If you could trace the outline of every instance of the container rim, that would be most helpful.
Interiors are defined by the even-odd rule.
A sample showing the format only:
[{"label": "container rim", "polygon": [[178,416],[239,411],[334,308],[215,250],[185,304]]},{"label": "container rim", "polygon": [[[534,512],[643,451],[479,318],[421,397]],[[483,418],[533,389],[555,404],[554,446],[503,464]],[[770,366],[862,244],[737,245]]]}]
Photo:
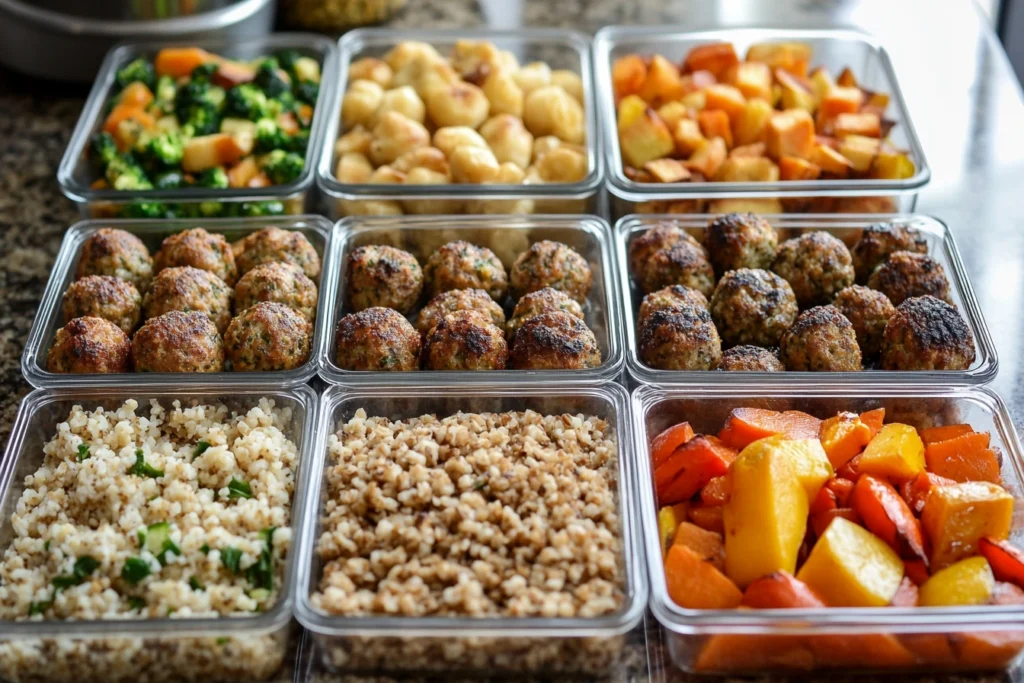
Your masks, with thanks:
[{"label": "container rim", "polygon": [[[296,619],[313,634],[331,636],[386,636],[452,638],[563,637],[606,637],[629,632],[642,620],[647,605],[648,589],[647,573],[643,569],[643,545],[640,538],[634,501],[636,478],[633,465],[625,450],[632,442],[632,422],[627,391],[617,384],[590,386],[567,383],[559,386],[542,385],[482,388],[473,392],[473,397],[488,398],[564,398],[587,397],[606,402],[615,416],[619,471],[618,496],[625,580],[625,601],[622,609],[614,614],[595,618],[487,617],[405,617],[383,616],[351,617],[329,616],[312,608],[309,595],[316,583],[312,571],[321,504],[321,487],[313,486],[306,508],[307,518],[297,553],[299,580],[293,584]],[[319,452],[312,463],[320,478],[327,464],[327,442],[334,429],[334,413],[342,401],[379,398],[457,398],[466,396],[462,388],[439,384],[412,387],[372,388],[350,388],[335,386],[328,389],[321,400],[318,427]]]},{"label": "container rim", "polygon": [[[284,388],[273,386],[255,387],[186,387],[164,384],[138,388],[143,397],[170,401],[184,394],[197,398],[207,397],[212,400],[227,397],[251,397],[284,398],[298,402],[305,410],[304,421],[299,430],[302,441],[299,451],[300,469],[293,494],[290,526],[293,540],[285,561],[284,577],[277,600],[269,610],[252,615],[186,618],[55,620],[33,621],[0,620],[4,639],[48,638],[153,637],[222,635],[229,629],[231,636],[249,636],[265,634],[286,627],[292,618],[294,587],[298,579],[296,539],[302,532],[316,457],[315,429],[319,412],[319,396],[307,385]],[[109,400],[134,389],[123,387],[116,392],[106,389],[35,389],[21,402],[0,466],[0,500],[8,495],[18,463],[22,457],[25,437],[34,415],[42,408],[55,402],[80,399]]]}]

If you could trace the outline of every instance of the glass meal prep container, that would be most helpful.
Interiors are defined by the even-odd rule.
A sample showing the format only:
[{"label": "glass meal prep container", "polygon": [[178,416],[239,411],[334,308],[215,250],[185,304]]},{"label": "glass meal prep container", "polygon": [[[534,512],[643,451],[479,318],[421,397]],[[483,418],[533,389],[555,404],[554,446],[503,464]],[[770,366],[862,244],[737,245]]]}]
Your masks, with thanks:
[{"label": "glass meal prep container", "polygon": [[[142,385],[165,383],[200,385],[233,384],[274,384],[279,387],[304,383],[316,374],[316,354],[319,336],[325,333],[324,307],[326,303],[322,285],[325,281],[324,272],[331,257],[331,225],[322,216],[281,216],[283,217],[220,219],[132,220],[128,219],[80,221],[67,230],[22,355],[22,372],[29,383],[38,387],[84,387]],[[98,230],[106,227],[124,230],[139,237],[154,256],[164,238],[190,228],[201,227],[213,234],[222,234],[230,243],[269,226],[301,232],[321,257],[321,275],[318,282],[318,301],[308,360],[300,366],[291,370],[267,372],[158,373],[67,374],[50,372],[47,367],[47,356],[55,335],[65,324],[62,307],[63,295],[74,279],[83,243]]]},{"label": "glass meal prep container", "polygon": [[[123,44],[111,50],[103,62],[58,169],[58,181],[64,194],[80,207],[82,217],[163,217],[268,216],[284,214],[299,214],[313,209],[314,177],[337,75],[337,58],[335,44],[322,36],[300,33],[279,33],[262,37],[239,40],[209,40]],[[249,60],[284,50],[294,50],[319,62],[321,67],[321,85],[314,112],[302,175],[290,183],[259,188],[192,188],[121,191],[90,187],[97,176],[87,157],[90,140],[102,127],[118,69],[141,56],[152,57],[160,49],[167,47],[200,47],[219,55],[240,60]],[[154,216],[151,207],[162,203],[165,215]]]},{"label": "glass meal prep container", "polygon": [[993,380],[999,370],[996,350],[953,237],[947,226],[937,219],[929,216],[788,214],[764,217],[779,231],[780,241],[814,231],[827,231],[852,248],[864,228],[880,222],[894,222],[914,228],[927,242],[929,255],[942,265],[949,279],[951,299],[967,323],[974,338],[976,353],[974,363],[965,371],[889,371],[866,369],[860,372],[837,372],[827,373],[787,371],[780,373],[662,370],[650,367],[641,360],[638,352],[637,315],[644,294],[629,271],[629,251],[632,241],[660,222],[667,221],[680,226],[703,243],[707,223],[715,216],[705,215],[644,215],[627,215],[615,224],[615,237],[621,296],[624,303],[624,326],[627,366],[632,376],[639,381],[657,385],[704,383],[728,384],[752,382],[802,384],[812,385],[827,382],[851,384],[984,384]]},{"label": "glass meal prep container", "polygon": [[[400,385],[429,383],[502,384],[530,381],[604,382],[616,378],[623,366],[620,304],[615,285],[615,268],[609,242],[610,228],[604,220],[593,216],[572,216],[539,215],[498,217],[480,216],[448,216],[348,217],[335,225],[332,241],[335,257],[330,260],[323,287],[331,294],[325,301],[324,320],[329,326],[322,335],[319,353],[321,377],[334,384]],[[383,244],[397,247],[412,253],[423,266],[434,250],[446,243],[462,239],[477,246],[491,248],[508,271],[517,256],[537,241],[550,240],[565,243],[586,259],[593,274],[592,286],[583,309],[584,321],[594,334],[602,357],[601,366],[578,370],[413,371],[404,372],[356,371],[342,369],[336,364],[337,344],[335,331],[342,316],[352,311],[348,303],[347,266],[351,252],[361,246]],[[512,311],[513,303],[504,307],[509,316]],[[425,304],[428,298],[424,293],[420,303]]]},{"label": "glass meal prep container", "polygon": [[[918,428],[963,423],[991,434],[991,443],[1003,453],[1001,472],[1004,487],[1013,496],[1017,509],[1024,503],[1024,462],[1019,441],[1003,401],[987,387],[776,388],[749,386],[660,389],[642,386],[633,393],[635,448],[638,468],[640,515],[651,584],[651,610],[663,627],[669,657],[675,666],[689,672],[712,674],[791,672],[836,668],[844,671],[902,673],[932,671],[972,670],[1003,671],[1024,651],[1024,627],[1018,606],[994,606],[923,608],[855,608],[740,610],[697,610],[680,608],[667,594],[660,544],[649,444],[657,433],[684,420],[691,424],[695,433],[718,433],[730,412],[739,407],[803,411],[824,419],[842,411],[863,411],[884,407],[887,421],[903,422]],[[1015,513],[1009,541],[1019,546],[1024,537],[1019,510]],[[887,647],[877,639],[894,635],[902,648]]]},{"label": "glass meal prep container", "polygon": [[[531,28],[527,30],[494,31],[473,29],[420,31],[373,29],[359,29],[346,33],[339,41],[339,71],[317,173],[317,182],[330,217],[404,212],[425,214],[446,213],[500,214],[521,213],[598,213],[604,170],[591,69],[590,40],[581,33],[559,29]],[[335,175],[337,158],[333,147],[340,134],[342,99],[347,89],[349,65],[363,57],[381,57],[402,41],[420,41],[429,43],[445,57],[459,40],[490,41],[500,49],[512,52],[523,66],[534,61],[544,61],[554,69],[565,69],[578,73],[583,83],[587,157],[590,170],[584,179],[576,183],[524,184],[460,184],[426,185],[356,184],[339,182]],[[423,200],[447,200],[443,211],[432,208]]]},{"label": "glass meal prep container", "polygon": [[[632,213],[722,213],[747,210],[763,213],[809,211],[815,213],[906,213],[913,210],[919,190],[930,180],[930,171],[886,49],[870,35],[858,31],[843,29],[766,29],[758,28],[685,31],[670,28],[613,26],[600,30],[594,39],[595,74],[608,169],[608,186],[616,216]],[[916,167],[914,175],[902,180],[859,179],[770,182],[716,182],[638,183],[625,176],[617,129],[617,114],[612,87],[611,66],[616,58],[632,53],[648,56],[660,54],[678,65],[692,48],[709,43],[727,42],[734,44],[741,58],[751,44],[784,41],[807,43],[813,50],[810,67],[825,66],[832,75],[849,66],[862,88],[891,96],[885,117],[895,123],[889,137],[897,148],[908,149]]]},{"label": "glass meal prep container", "polygon": [[55,436],[58,424],[67,420],[74,405],[89,411],[99,407],[116,411],[128,398],[138,401],[137,416],[145,415],[150,399],[158,399],[166,411],[174,400],[222,403],[235,410],[250,410],[264,397],[274,400],[276,409],[290,409],[293,417],[285,436],[296,444],[298,457],[290,525],[292,537],[278,599],[265,610],[242,616],[115,619],[0,621],[0,679],[14,683],[44,680],[53,683],[143,683],[147,681],[195,681],[201,683],[264,681],[286,683],[292,680],[300,634],[292,619],[297,556],[295,547],[304,519],[314,468],[309,465],[316,452],[315,431],[319,398],[308,385],[283,390],[275,387],[218,389],[208,387],[186,388],[164,385],[131,390],[123,387],[76,390],[35,390],[22,401],[0,468],[0,553],[5,552],[14,537],[11,516],[25,488],[25,477],[36,471],[44,461],[43,446]]},{"label": "glass meal prep container", "polygon": [[[312,465],[322,479],[318,488],[315,482],[305,527],[297,552],[300,562],[296,599],[296,618],[307,628],[323,667],[331,672],[379,674],[383,672],[514,674],[602,674],[616,681],[646,666],[646,651],[627,645],[639,638],[647,597],[647,576],[642,570],[643,555],[637,539],[633,500],[634,466],[629,453],[631,422],[626,391],[614,383],[592,388],[562,384],[473,389],[432,386],[384,388],[358,388],[332,387],[322,396],[318,433],[321,449]],[[440,419],[460,412],[475,413],[532,410],[545,415],[566,413],[599,417],[610,424],[617,447],[617,506],[621,532],[624,600],[619,611],[603,616],[586,617],[354,616],[332,616],[314,608],[311,598],[321,579],[323,567],[315,551],[321,535],[328,492],[327,470],[332,464],[326,447],[329,437],[362,409],[368,417],[386,416],[391,420],[403,420],[431,413]]]}]

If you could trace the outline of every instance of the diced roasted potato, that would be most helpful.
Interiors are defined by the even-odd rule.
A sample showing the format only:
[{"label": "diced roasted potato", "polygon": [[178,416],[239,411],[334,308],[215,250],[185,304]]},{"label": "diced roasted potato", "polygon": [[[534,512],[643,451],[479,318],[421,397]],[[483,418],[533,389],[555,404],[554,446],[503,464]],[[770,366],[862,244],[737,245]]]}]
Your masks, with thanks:
[{"label": "diced roasted potato", "polygon": [[676,66],[660,55],[655,55],[651,60],[644,83],[638,94],[650,104],[657,106],[663,103],[677,100],[687,93],[685,89],[679,70]]},{"label": "diced roasted potato", "polygon": [[818,143],[814,147],[810,157],[810,161],[824,172],[828,173],[840,178],[848,176],[853,167],[852,163],[837,151],[828,145]]},{"label": "diced roasted potato", "polygon": [[833,126],[836,137],[842,139],[850,135],[857,135],[877,138],[881,137],[881,121],[878,115],[870,112],[866,113],[862,112],[853,114],[843,113],[837,116]]},{"label": "diced roasted potato", "polygon": [[647,76],[647,64],[643,58],[635,54],[630,54],[619,58],[612,64],[612,78],[613,88],[616,100],[620,100],[626,96],[638,93],[643,86]]},{"label": "diced roasted potato", "polygon": [[815,96],[816,103],[820,103],[828,92],[837,85],[831,75],[825,67],[819,66],[812,71],[809,76],[810,83]]},{"label": "diced roasted potato", "polygon": [[924,445],[916,430],[908,425],[897,423],[885,424],[868,444],[857,460],[857,472],[895,481],[904,481],[912,479],[925,468]]},{"label": "diced roasted potato", "polygon": [[647,104],[642,98],[637,95],[628,95],[619,102],[617,112],[617,125],[620,133],[642,117],[648,108]]},{"label": "diced roasted potato", "polygon": [[800,158],[788,156],[783,156],[779,161],[779,178],[784,181],[816,180],[820,175],[822,168],[811,162]]},{"label": "diced roasted potato", "polygon": [[853,87],[847,87],[835,86],[826,92],[819,105],[819,110],[824,117],[833,118],[843,113],[856,113],[860,108],[862,102],[863,94],[860,89]]},{"label": "diced roasted potato", "polygon": [[223,133],[215,134],[191,138],[185,145],[182,160],[182,168],[189,173],[195,173],[218,166],[227,166],[235,163],[252,152],[254,141],[251,135],[242,134],[235,136]]},{"label": "diced roasted potato", "polygon": [[779,167],[769,158],[762,156],[741,156],[737,157],[731,156],[721,165],[714,179],[721,182],[774,182],[779,180]]},{"label": "diced roasted potato", "polygon": [[931,571],[941,569],[956,561],[977,554],[979,540],[986,537],[1004,541],[1008,536],[1012,520],[1014,499],[1003,487],[987,482],[966,482],[950,485],[932,487],[928,495],[921,516],[922,527],[931,544]]},{"label": "diced roasted potato", "polygon": [[765,155],[766,147],[765,143],[761,142],[735,147],[729,151],[729,158],[756,157],[762,157]]},{"label": "diced roasted potato", "polygon": [[779,159],[784,156],[791,156],[801,158],[808,158],[812,152],[815,140],[815,130],[813,120],[809,112],[801,109],[794,109],[776,113],[771,118],[767,128],[766,141],[768,155],[775,159]]},{"label": "diced roasted potato", "polygon": [[731,75],[732,84],[748,99],[759,98],[769,101],[771,100],[773,79],[770,67],[766,64],[759,62],[744,62],[737,65]]},{"label": "diced roasted potato", "polygon": [[717,78],[722,78],[732,67],[738,63],[738,58],[732,43],[719,43],[700,45],[690,50],[683,62],[683,70],[687,72],[707,71],[713,74]]},{"label": "diced roasted potato", "polygon": [[667,127],[654,110],[646,108],[639,117],[625,127],[620,129],[619,136],[621,152],[626,163],[636,167],[642,167],[646,162],[668,156],[675,150],[675,141]]},{"label": "diced roasted potato", "polygon": [[766,215],[783,213],[783,206],[778,198],[752,198],[735,198],[717,199],[710,202],[707,207],[707,212],[714,214],[743,213],[747,212]]},{"label": "diced roasted potato", "polygon": [[719,137],[704,141],[684,164],[691,171],[700,173],[706,178],[713,178],[728,155],[725,141]]},{"label": "diced roasted potato", "polygon": [[781,102],[784,109],[803,109],[810,113],[814,112],[817,106],[815,94],[810,84],[779,67],[775,72],[776,80],[781,87]]},{"label": "diced roasted potato", "polygon": [[673,129],[673,135],[678,153],[687,158],[707,140],[702,133],[699,124],[696,120],[688,119],[680,119]]},{"label": "diced roasted potato", "polygon": [[734,86],[723,84],[715,84],[704,89],[705,95],[705,110],[720,110],[726,113],[730,121],[739,117],[745,106],[745,98],[741,91]]},{"label": "diced roasted potato", "polygon": [[685,167],[681,161],[674,159],[658,159],[647,162],[643,167],[653,178],[656,182],[667,183],[681,182],[687,180],[691,177],[690,171]]},{"label": "diced roasted potato", "polygon": [[728,115],[726,112],[720,109],[706,109],[699,112],[697,119],[701,129],[703,136],[709,139],[720,138],[724,140],[727,147],[731,147],[733,143],[733,138]]},{"label": "diced roasted potato", "polygon": [[751,99],[746,102],[743,111],[733,124],[734,130],[734,143],[738,146],[747,145],[758,142],[764,141],[769,122],[775,111],[770,103],[762,99]]},{"label": "diced roasted potato", "polygon": [[880,152],[881,142],[878,138],[873,138],[856,135],[849,135],[840,142],[838,152],[849,160],[854,170],[860,173],[865,173],[869,171],[876,156]]},{"label": "diced roasted potato", "polygon": [[857,80],[849,65],[842,70],[837,78],[838,85],[845,87],[859,87]]},{"label": "diced roasted potato", "polygon": [[881,149],[872,162],[870,177],[878,179],[904,179],[912,177],[916,171],[916,167],[914,163],[906,153],[888,149],[883,145]]},{"label": "diced roasted potato", "polygon": [[674,101],[662,105],[656,110],[659,117],[663,120],[670,130],[674,130],[678,122],[682,120],[690,117],[690,111],[682,102]]},{"label": "diced roasted potato", "polygon": [[746,61],[762,62],[768,65],[773,69],[781,68],[797,76],[806,76],[812,52],[811,48],[808,44],[793,42],[781,42],[779,43],[761,43],[750,46],[746,55]]}]

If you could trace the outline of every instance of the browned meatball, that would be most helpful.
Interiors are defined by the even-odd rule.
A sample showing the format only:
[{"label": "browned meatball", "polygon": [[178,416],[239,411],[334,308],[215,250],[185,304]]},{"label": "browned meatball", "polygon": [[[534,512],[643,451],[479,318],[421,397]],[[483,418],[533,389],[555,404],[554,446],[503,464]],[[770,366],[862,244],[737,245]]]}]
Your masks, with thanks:
[{"label": "browned meatball", "polygon": [[347,266],[347,286],[350,305],[356,312],[373,307],[392,308],[403,314],[409,313],[417,305],[423,286],[423,272],[417,260],[412,254],[394,247],[382,245],[369,245],[355,249],[349,254]]},{"label": "browned meatball", "polygon": [[316,313],[318,294],[316,285],[299,267],[291,263],[271,262],[256,266],[239,278],[234,290],[236,312],[240,313],[262,301],[271,301],[283,304],[297,311],[310,322],[314,321]]},{"label": "browned meatball", "polygon": [[787,370],[798,371],[850,372],[862,370],[861,353],[852,324],[834,306],[817,306],[801,313],[791,327],[782,335],[780,343],[780,358]]},{"label": "browned meatball", "polygon": [[752,213],[731,213],[717,217],[709,222],[705,236],[705,242],[711,263],[716,274],[720,277],[728,271],[742,268],[757,269],[769,269],[774,261],[778,244],[778,236],[775,229],[767,220]]},{"label": "browned meatball", "polygon": [[715,284],[714,272],[702,249],[687,242],[682,242],[670,248],[656,252],[638,275],[642,290],[646,293],[650,293],[677,284],[695,289],[709,299]]},{"label": "browned meatball", "polygon": [[637,318],[638,324],[642,324],[654,311],[685,305],[708,309],[708,299],[700,292],[695,289],[681,285],[673,285],[645,295],[641,303]]},{"label": "browned meatball", "polygon": [[153,262],[145,245],[139,238],[121,229],[103,228],[97,231],[86,240],[82,247],[76,273],[76,278],[81,278],[91,275],[106,275],[123,279],[133,284],[140,293],[145,292],[152,276]]},{"label": "browned meatball", "polygon": [[547,287],[523,296],[517,303],[509,320],[506,329],[509,339],[513,339],[517,331],[525,321],[539,314],[556,311],[560,311],[583,320],[585,316],[582,308],[579,303],[563,292],[552,288]]},{"label": "browned meatball", "polygon": [[883,293],[857,284],[844,289],[837,294],[833,304],[853,325],[862,354],[865,359],[878,357],[886,325],[889,319],[895,312],[895,308]]},{"label": "browned meatball", "polygon": [[63,314],[66,321],[83,317],[98,317],[112,322],[129,336],[140,320],[142,299],[136,287],[126,280],[111,276],[90,275],[73,282],[65,292],[63,299]]},{"label": "browned meatball", "polygon": [[898,251],[890,254],[884,262],[878,266],[868,279],[868,286],[885,294],[896,307],[908,298],[929,295],[950,303],[949,283],[941,264],[931,257],[925,254],[903,251]]},{"label": "browned meatball", "polygon": [[424,268],[424,273],[428,294],[433,297],[442,292],[459,289],[481,289],[487,292],[494,300],[499,301],[504,297],[508,287],[508,278],[504,266],[492,250],[464,241],[454,241],[443,245],[431,254]]},{"label": "browned meatball", "polygon": [[314,281],[318,279],[321,269],[321,261],[315,249],[301,232],[294,230],[287,230],[275,227],[267,227],[246,237],[240,241],[237,251],[233,246],[232,251],[235,257],[239,276],[244,275],[258,265],[275,262],[289,263],[299,267],[306,277]]},{"label": "browned meatball", "polygon": [[223,334],[231,320],[232,290],[226,283],[211,272],[191,267],[174,267],[160,270],[153,280],[144,300],[144,310],[146,319],[157,317],[171,311],[180,311],[184,312],[197,311],[207,315],[214,324],[218,332]]},{"label": "browned meatball", "polygon": [[639,329],[639,352],[641,361],[653,368],[669,370],[714,370],[718,365],[722,355],[720,338],[707,309],[692,306],[682,306],[653,312]]},{"label": "browned meatball", "polygon": [[491,323],[487,315],[475,310],[465,310],[446,315],[427,335],[423,352],[425,370],[500,370],[506,367],[508,356],[508,348],[502,330]]},{"label": "browned meatball", "polygon": [[828,304],[841,289],[853,284],[854,274],[850,253],[842,241],[827,232],[815,231],[787,240],[780,245],[772,270],[789,282],[801,308]]},{"label": "browned meatball", "polygon": [[154,259],[154,265],[157,272],[166,268],[188,266],[211,272],[232,287],[238,276],[233,251],[223,235],[210,233],[202,228],[195,228],[166,237]]},{"label": "browned meatball", "polygon": [[582,369],[598,367],[601,363],[601,354],[594,334],[579,317],[560,311],[552,311],[533,316],[526,320],[517,331],[509,359],[509,367],[516,369],[543,370]]},{"label": "browned meatball", "polygon": [[476,310],[488,316],[493,324],[499,327],[503,327],[505,323],[505,316],[502,307],[492,299],[486,291],[481,289],[462,289],[460,290],[450,290],[436,295],[431,300],[418,314],[416,325],[421,334],[426,335],[446,315],[463,310]]},{"label": "browned meatball", "polygon": [[238,315],[231,321],[224,338],[227,357],[234,371],[285,371],[299,367],[307,361],[311,348],[312,325],[296,311],[282,304],[274,302],[260,302]]},{"label": "browned meatball", "polygon": [[889,254],[898,251],[908,251],[918,253],[927,253],[928,248],[927,241],[921,233],[907,226],[879,223],[865,229],[857,243],[853,246],[851,253],[857,282],[862,284],[866,282],[877,266],[884,262]]},{"label": "browned meatball", "polygon": [[682,242],[687,242],[704,252],[704,247],[691,235],[682,228],[670,222],[662,222],[635,238],[630,245],[629,254],[629,261],[631,272],[634,276],[638,276],[643,271],[653,255],[659,251],[672,247]]},{"label": "browned meatball", "polygon": [[764,270],[743,268],[728,271],[720,280],[711,299],[709,309],[725,347],[749,344],[768,347],[778,345],[781,334],[793,324],[799,312],[795,296],[789,284],[776,274]]},{"label": "browned meatball", "polygon": [[201,312],[171,311],[160,316],[148,319],[136,333],[132,341],[132,356],[136,372],[199,373],[219,372],[223,370],[225,354],[221,336],[208,316]]},{"label": "browned meatball", "polygon": [[761,347],[750,345],[740,345],[724,351],[717,370],[739,372],[783,372],[785,368],[774,353],[770,350]]},{"label": "browned meatball", "polygon": [[512,292],[515,297],[520,298],[529,293],[548,287],[561,291],[580,303],[585,303],[592,284],[592,272],[586,260],[569,246],[558,242],[545,240],[533,243],[528,250],[520,254],[512,266],[510,278]]},{"label": "browned meatball", "polygon": [[57,332],[47,358],[47,367],[50,372],[57,373],[89,374],[102,373],[120,373],[129,371],[129,357],[131,346],[129,339],[122,329],[110,321],[96,317],[84,317],[73,319]]},{"label": "browned meatball", "polygon": [[881,364],[883,369],[908,371],[929,370],[968,370],[975,359],[975,344],[969,327],[955,307],[932,296],[911,297],[900,304],[886,326],[881,351]]},{"label": "browned meatball", "polygon": [[343,317],[338,324],[336,338],[336,363],[341,369],[357,371],[411,371],[419,369],[421,346],[421,337],[409,321],[395,310],[381,307],[373,307]]}]

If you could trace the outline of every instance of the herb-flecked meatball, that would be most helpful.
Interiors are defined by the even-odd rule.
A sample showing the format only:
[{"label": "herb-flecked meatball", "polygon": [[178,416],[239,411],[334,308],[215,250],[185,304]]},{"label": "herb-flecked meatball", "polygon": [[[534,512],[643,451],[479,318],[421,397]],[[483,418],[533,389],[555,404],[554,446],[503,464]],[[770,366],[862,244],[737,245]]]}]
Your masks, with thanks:
[{"label": "herb-flecked meatball", "polygon": [[508,348],[502,329],[491,323],[487,315],[475,310],[463,310],[445,316],[427,335],[423,351],[424,368],[430,370],[500,370],[505,368],[508,360]]},{"label": "herb-flecked meatball", "polygon": [[219,372],[224,369],[225,352],[221,336],[208,316],[201,312],[170,311],[160,316],[148,319],[136,333],[132,341],[132,356],[136,372],[201,373]]},{"label": "herb-flecked meatball", "polygon": [[734,347],[723,352],[718,370],[736,372],[781,372],[786,369],[774,353],[770,350],[762,347],[750,345],[743,345]]},{"label": "herb-flecked meatball", "polygon": [[705,243],[711,264],[719,278],[728,271],[742,268],[757,269],[769,269],[774,261],[778,244],[778,236],[775,229],[767,220],[752,213],[732,213],[717,217],[709,222],[705,236]]},{"label": "herb-flecked meatball", "polygon": [[853,326],[833,305],[813,307],[801,313],[793,324],[782,336],[780,342],[780,358],[787,370],[796,371],[849,372],[862,370],[861,353]]},{"label": "herb-flecked meatball", "polygon": [[886,326],[881,351],[881,364],[883,369],[908,371],[931,370],[968,370],[975,359],[975,344],[969,327],[955,307],[932,296],[911,297],[900,304]]},{"label": "herb-flecked meatball", "polygon": [[857,282],[862,284],[866,282],[877,266],[884,262],[891,253],[898,251],[908,251],[918,253],[927,253],[928,246],[925,238],[918,231],[903,225],[896,225],[885,223],[879,223],[866,228],[851,251]]},{"label": "herb-flecked meatball", "polygon": [[492,299],[488,293],[481,289],[462,289],[442,292],[433,297],[428,304],[419,311],[415,327],[425,336],[442,319],[447,315],[462,310],[476,310],[488,316],[494,325],[502,328],[505,324],[505,318],[504,311],[500,305]]},{"label": "herb-flecked meatball", "polygon": [[524,321],[516,333],[509,359],[509,366],[514,369],[548,370],[597,368],[601,363],[601,354],[594,334],[580,318],[561,311],[552,311],[533,316]]},{"label": "herb-flecked meatball", "polygon": [[57,331],[47,357],[47,367],[50,372],[59,373],[88,374],[128,372],[131,344],[127,335],[114,323],[98,317],[81,317],[69,321],[64,327]]},{"label": "herb-flecked meatball", "polygon": [[121,229],[103,228],[98,230],[86,240],[82,247],[76,273],[76,278],[81,278],[91,275],[106,275],[123,279],[133,284],[140,293],[145,292],[153,273],[153,263],[146,245],[137,237]]},{"label": "herb-flecked meatball", "polygon": [[703,250],[687,242],[681,242],[671,248],[655,252],[639,274],[639,281],[644,292],[649,293],[677,284],[695,289],[708,298],[712,295],[715,283],[714,271]]},{"label": "herb-flecked meatball", "polygon": [[709,304],[707,298],[700,292],[692,288],[681,285],[672,285],[646,295],[642,299],[637,318],[638,326],[655,311],[680,306],[695,306],[707,309]]},{"label": "herb-flecked meatball", "polygon": [[144,312],[147,319],[154,318],[171,311],[179,311],[186,312],[197,311],[207,315],[214,324],[219,334],[223,334],[231,320],[232,290],[226,283],[211,272],[192,267],[174,267],[161,270],[152,281],[151,286],[144,299]]},{"label": "herb-flecked meatball", "polygon": [[238,315],[231,321],[224,338],[226,354],[234,371],[281,371],[294,369],[307,361],[310,352],[312,329],[311,323],[294,310],[282,304],[274,302],[260,302]]},{"label": "herb-flecked meatball", "polygon": [[881,292],[889,298],[893,305],[897,306],[908,298],[929,295],[950,303],[949,283],[941,264],[926,254],[903,251],[898,251],[890,254],[884,262],[878,266],[868,279],[868,286]]},{"label": "herb-flecked meatball", "polygon": [[374,307],[392,308],[403,314],[409,313],[417,305],[423,286],[423,271],[413,255],[398,248],[382,245],[370,245],[357,248],[349,254],[347,268],[347,287],[350,306],[356,311]]},{"label": "herb-flecked meatball", "polygon": [[801,308],[828,304],[841,289],[853,284],[854,274],[850,253],[842,241],[827,232],[815,231],[787,240],[780,245],[772,269],[776,273],[788,281]]},{"label": "herb-flecked meatball", "polygon": [[895,312],[895,307],[883,293],[860,285],[854,285],[844,289],[837,294],[833,304],[853,325],[862,354],[865,359],[877,357],[880,350],[884,333],[888,320]]},{"label": "herb-flecked meatball", "polygon": [[461,289],[481,289],[487,292],[492,299],[499,301],[504,297],[508,287],[508,279],[504,266],[492,250],[464,241],[454,241],[443,245],[431,254],[424,268],[427,291],[431,297],[446,291]]},{"label": "herb-flecked meatball", "polygon": [[63,314],[66,321],[83,317],[96,317],[108,320],[130,335],[140,320],[142,299],[135,286],[126,280],[111,276],[90,275],[73,282],[64,293],[63,302]]},{"label": "herb-flecked meatball", "polygon": [[639,352],[642,362],[653,368],[669,370],[713,370],[718,366],[722,355],[721,341],[710,314],[706,309],[693,306],[682,306],[654,311],[639,328]]},{"label": "herb-flecked meatball", "polygon": [[317,307],[318,295],[316,284],[297,265],[281,262],[273,262],[257,265],[239,278],[234,290],[236,312],[240,313],[263,301],[271,301],[283,304],[297,311],[310,322],[314,321]]},{"label": "herb-flecked meatball", "polygon": [[565,244],[548,240],[542,240],[531,245],[529,249],[519,255],[512,267],[510,277],[512,293],[518,299],[530,293],[549,287],[563,292],[581,304],[585,302],[592,285],[592,272],[585,258]]},{"label": "herb-flecked meatball", "polygon": [[342,317],[338,324],[336,336],[336,363],[341,369],[357,371],[411,371],[419,369],[421,346],[421,336],[406,318],[393,309],[378,307],[373,307]]},{"label": "herb-flecked meatball", "polygon": [[582,308],[579,303],[563,292],[549,287],[544,288],[530,293],[519,299],[507,324],[506,329],[509,339],[512,340],[518,330],[526,320],[543,313],[560,311],[583,320],[585,316]]},{"label": "herb-flecked meatball", "polygon": [[290,263],[301,269],[305,276],[314,281],[319,277],[321,269],[321,261],[315,249],[301,232],[294,230],[287,230],[275,227],[268,227],[244,237],[239,243],[240,253],[234,250],[239,277],[259,265],[273,262]]},{"label": "herb-flecked meatball", "polygon": [[792,325],[799,312],[795,296],[790,286],[783,278],[766,270],[743,268],[729,271],[719,280],[710,302],[709,310],[725,346],[729,347],[749,344],[768,347],[777,346],[784,331]]},{"label": "herb-flecked meatball", "polygon": [[653,255],[658,252],[672,247],[682,242],[690,243],[704,252],[704,248],[699,241],[682,228],[670,222],[663,222],[646,231],[631,242],[629,252],[629,260],[631,272],[635,275],[641,274]]},{"label": "herb-flecked meatball", "polygon": [[234,284],[237,277],[237,271],[232,248],[222,235],[209,233],[204,228],[194,228],[166,237],[154,259],[154,265],[157,272],[167,268],[189,266],[211,272],[230,286]]}]

